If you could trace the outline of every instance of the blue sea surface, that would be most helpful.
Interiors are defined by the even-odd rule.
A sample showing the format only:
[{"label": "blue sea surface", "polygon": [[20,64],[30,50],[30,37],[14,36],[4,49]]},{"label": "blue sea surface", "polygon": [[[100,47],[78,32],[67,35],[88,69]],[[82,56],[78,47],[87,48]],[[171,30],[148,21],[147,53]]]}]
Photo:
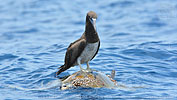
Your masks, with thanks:
[{"label": "blue sea surface", "polygon": [[[67,100],[76,99],[125,99],[138,99],[177,100],[177,1],[173,0],[72,0],[1,0],[0,7],[0,100],[44,100],[63,99]],[[66,50],[70,43],[79,38],[85,30],[85,19],[86,13],[91,10],[95,11],[98,15],[97,23],[97,29],[101,42],[100,50],[95,58],[90,63],[91,68],[98,70],[106,74],[110,74],[112,70],[116,71],[115,80],[118,82],[119,88],[115,89],[99,88],[60,90],[59,84],[55,75],[59,66],[63,65]],[[68,75],[80,70],[78,66],[75,66],[64,72],[60,75]],[[86,64],[82,66],[86,69]]]}]

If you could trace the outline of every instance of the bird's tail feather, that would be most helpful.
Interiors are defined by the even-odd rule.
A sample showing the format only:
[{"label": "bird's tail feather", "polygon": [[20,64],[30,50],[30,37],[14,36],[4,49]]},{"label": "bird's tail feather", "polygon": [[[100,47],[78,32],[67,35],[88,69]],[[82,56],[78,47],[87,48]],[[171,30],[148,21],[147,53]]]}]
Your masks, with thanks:
[{"label": "bird's tail feather", "polygon": [[62,72],[66,70],[66,69],[65,65],[62,65],[62,66],[57,69],[59,69],[57,73],[56,71],[56,76],[57,76]]}]

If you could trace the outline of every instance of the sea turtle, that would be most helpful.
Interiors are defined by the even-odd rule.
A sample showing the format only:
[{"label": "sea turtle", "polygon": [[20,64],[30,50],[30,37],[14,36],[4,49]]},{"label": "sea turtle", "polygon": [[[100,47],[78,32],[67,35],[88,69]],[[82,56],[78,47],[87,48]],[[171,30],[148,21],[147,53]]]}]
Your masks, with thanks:
[{"label": "sea turtle", "polygon": [[103,73],[99,71],[93,70],[90,72],[91,71],[85,72],[80,71],[73,73],[74,74],[68,76],[67,78],[63,78],[62,81],[61,89],[63,90],[73,88],[83,87],[86,88],[99,88],[103,87],[108,88],[113,88],[117,87],[117,82],[113,79],[115,75],[115,71],[113,70],[111,74],[112,75],[106,75]]}]

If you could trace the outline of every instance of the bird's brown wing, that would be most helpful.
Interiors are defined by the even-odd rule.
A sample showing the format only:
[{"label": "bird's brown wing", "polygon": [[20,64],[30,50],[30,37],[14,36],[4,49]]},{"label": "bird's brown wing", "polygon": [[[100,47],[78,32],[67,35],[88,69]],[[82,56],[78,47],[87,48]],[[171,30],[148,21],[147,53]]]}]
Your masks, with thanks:
[{"label": "bird's brown wing", "polygon": [[95,54],[94,55],[91,60],[95,57],[99,50],[100,45],[100,41],[99,40],[98,48]]},{"label": "bird's brown wing", "polygon": [[59,72],[58,70],[57,74],[58,75],[62,72],[68,69],[72,66],[73,66],[75,62],[76,62],[78,57],[80,56],[86,45],[86,40],[84,39],[81,39],[77,40],[75,42],[71,43],[67,49],[67,51],[65,57],[65,64],[59,68]]}]

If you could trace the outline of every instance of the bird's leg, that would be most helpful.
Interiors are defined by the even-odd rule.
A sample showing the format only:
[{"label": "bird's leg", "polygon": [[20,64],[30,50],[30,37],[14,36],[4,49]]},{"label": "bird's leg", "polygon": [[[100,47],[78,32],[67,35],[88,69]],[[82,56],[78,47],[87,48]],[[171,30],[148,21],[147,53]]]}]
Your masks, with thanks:
[{"label": "bird's leg", "polygon": [[85,70],[81,67],[80,60],[78,57],[77,62],[79,66],[81,71],[83,71]]},{"label": "bird's leg", "polygon": [[89,66],[89,60],[87,63],[87,69],[85,70],[89,70],[87,71],[91,72],[91,70]]},{"label": "bird's leg", "polygon": [[87,74],[85,70],[81,67],[80,59],[78,57],[77,62],[80,68],[81,72],[83,72],[83,73],[86,77]]},{"label": "bird's leg", "polygon": [[95,69],[91,69],[89,65],[89,60],[87,63],[87,69],[85,69],[89,72],[96,71]]}]

